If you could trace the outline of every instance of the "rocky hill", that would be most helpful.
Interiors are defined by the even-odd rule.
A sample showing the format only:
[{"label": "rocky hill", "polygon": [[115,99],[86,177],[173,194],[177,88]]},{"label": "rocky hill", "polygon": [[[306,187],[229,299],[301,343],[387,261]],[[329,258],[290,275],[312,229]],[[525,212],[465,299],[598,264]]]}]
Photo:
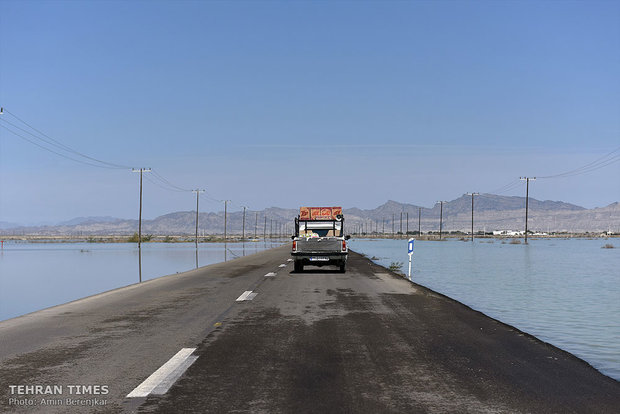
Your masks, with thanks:
[{"label": "rocky hill", "polygon": [[[589,209],[558,201],[541,201],[530,198],[529,229],[536,231],[601,232],[610,230],[620,234],[620,202],[601,208]],[[363,225],[365,230],[391,233],[400,231],[402,214],[402,231],[406,232],[408,214],[408,230],[413,231],[418,230],[418,214],[420,214],[420,227],[423,232],[439,230],[440,207],[438,203],[431,208],[402,203],[390,200],[374,209],[344,208],[345,226],[351,231]],[[138,224],[136,219],[120,219],[109,217],[79,218],[53,226],[39,226],[23,227],[6,225],[0,228],[0,234],[25,235],[125,235],[137,232]],[[523,230],[525,217],[525,198],[482,194],[475,197],[475,231],[512,230]],[[273,232],[291,234],[293,219],[299,211],[295,208],[289,209],[273,207],[260,211],[246,210],[245,229],[247,237]],[[143,233],[162,235],[195,234],[195,211],[182,211],[167,214],[151,220],[143,220]],[[443,204],[443,231],[469,231],[471,224],[471,196],[464,195],[456,199]],[[215,213],[205,212],[199,214],[199,231],[201,235],[224,233],[224,211]],[[241,234],[243,225],[243,212],[237,211],[228,213],[227,228],[228,234]]]}]

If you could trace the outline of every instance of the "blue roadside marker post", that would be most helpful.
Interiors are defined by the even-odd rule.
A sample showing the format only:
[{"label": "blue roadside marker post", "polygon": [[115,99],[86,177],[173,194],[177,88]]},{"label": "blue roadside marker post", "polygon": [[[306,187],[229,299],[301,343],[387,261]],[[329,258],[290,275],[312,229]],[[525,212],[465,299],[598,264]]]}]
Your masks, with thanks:
[{"label": "blue roadside marker post", "polygon": [[410,281],[412,281],[411,274],[412,260],[412,256],[414,248],[414,239],[412,238],[411,237],[408,241],[408,254],[409,258],[408,277]]}]

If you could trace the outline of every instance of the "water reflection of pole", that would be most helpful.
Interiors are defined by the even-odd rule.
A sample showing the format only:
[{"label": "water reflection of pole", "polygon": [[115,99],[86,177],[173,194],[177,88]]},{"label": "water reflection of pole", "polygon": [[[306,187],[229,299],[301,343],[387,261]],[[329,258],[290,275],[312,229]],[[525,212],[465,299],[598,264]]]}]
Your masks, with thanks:
[{"label": "water reflection of pole", "polygon": [[141,274],[141,248],[139,248],[138,251],[139,273],[139,281],[141,284],[142,279]]},{"label": "water reflection of pole", "polygon": [[198,247],[197,249],[196,247],[195,252],[196,268],[200,267],[199,266],[198,259]]}]

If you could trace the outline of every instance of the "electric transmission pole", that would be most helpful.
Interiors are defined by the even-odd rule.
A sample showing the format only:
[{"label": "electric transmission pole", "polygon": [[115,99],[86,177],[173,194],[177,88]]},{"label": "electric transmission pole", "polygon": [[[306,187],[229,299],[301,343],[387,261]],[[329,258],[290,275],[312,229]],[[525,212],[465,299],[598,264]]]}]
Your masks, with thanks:
[{"label": "electric transmission pole", "polygon": [[255,223],[255,230],[254,239],[258,238],[257,237],[257,226],[258,216],[258,212],[256,212]]},{"label": "electric transmission pole", "polygon": [[140,173],[140,177],[139,204],[139,223],[138,242],[138,246],[140,250],[141,246],[141,227],[142,205],[142,178],[143,172],[151,172],[151,168],[142,168],[138,169],[132,169],[132,172],[138,172]]},{"label": "electric transmission pole", "polygon": [[196,189],[191,191],[196,193],[196,222],[195,237],[195,241],[196,249],[198,246],[198,230],[199,224],[198,226],[199,218],[199,194],[200,192],[204,192],[205,190]]},{"label": "electric transmission pole", "polygon": [[392,235],[394,238],[395,230],[395,214],[393,214],[392,225]]},{"label": "electric transmission pole", "polygon": [[242,242],[245,238],[245,226],[246,208],[248,207],[244,206],[243,205],[243,210],[242,233]]},{"label": "electric transmission pole", "polygon": [[224,224],[224,241],[226,245],[227,239],[227,203],[231,200],[224,200],[225,205]]},{"label": "electric transmission pole", "polygon": [[406,234],[409,234],[409,225],[408,212],[406,212]]},{"label": "electric transmission pole", "polygon": [[474,239],[474,197],[475,195],[479,195],[479,193],[475,193],[473,192],[471,193],[467,193],[467,195],[471,195],[471,240],[473,243]]},{"label": "electric transmission pole", "polygon": [[265,242],[266,240],[266,230],[267,218],[265,214],[264,219],[264,227],[263,238]]},{"label": "electric transmission pole", "polygon": [[440,241],[442,238],[442,223],[443,207],[443,203],[445,203],[445,201],[437,201],[437,203],[440,203],[440,222],[439,237]]},{"label": "electric transmission pole", "polygon": [[421,235],[421,208],[419,208],[419,212],[418,229],[418,234]]},{"label": "electric transmission pole", "polygon": [[400,227],[399,232],[402,236],[403,225],[402,227],[403,212],[401,210],[400,215]]},{"label": "electric transmission pole", "polygon": [[528,231],[528,219],[529,197],[529,184],[530,180],[536,180],[536,177],[520,177],[520,180],[525,181],[526,181],[526,207],[525,228],[525,242],[527,245]]}]

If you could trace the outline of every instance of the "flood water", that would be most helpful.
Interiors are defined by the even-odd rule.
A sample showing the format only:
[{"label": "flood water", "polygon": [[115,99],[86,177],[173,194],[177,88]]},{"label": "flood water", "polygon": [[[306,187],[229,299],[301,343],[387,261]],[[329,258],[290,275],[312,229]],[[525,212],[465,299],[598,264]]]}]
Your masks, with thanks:
[{"label": "flood water", "polygon": [[[527,244],[511,244],[509,240],[480,239],[473,242],[456,240],[442,241],[416,241],[414,245],[412,280],[417,283],[457,300],[485,314],[535,336],[583,359],[608,376],[620,380],[620,239],[546,239],[532,240]],[[381,240],[359,239],[351,240],[350,247],[387,267],[394,262],[402,262],[402,272],[408,273],[407,240]],[[616,245],[613,249],[602,248],[605,244]]]},{"label": "flood water", "polygon": [[0,253],[0,321],[102,292],[162,276],[181,272],[247,255],[279,245],[278,240],[263,242],[228,243],[225,250],[223,243],[200,243],[197,250],[194,243],[143,243],[140,256],[136,243],[44,243],[4,242],[4,246]]},{"label": "flood water", "polygon": [[[475,309],[572,353],[585,360],[605,374],[620,381],[620,240],[551,239],[531,240],[529,244],[512,244],[508,241],[481,239],[473,243],[455,240],[445,241],[416,241],[413,257],[413,281],[457,300]],[[140,261],[136,244],[98,243],[4,243],[4,249],[0,251],[0,320],[6,319],[134,283],[147,280],[246,255],[280,245],[278,241],[268,242],[229,243],[226,248],[220,243],[201,243],[197,252],[193,243],[144,243]],[[402,271],[407,272],[407,240],[351,239],[350,247],[387,267],[393,262],[402,262]],[[615,244],[614,250],[601,248],[608,243]]]}]

